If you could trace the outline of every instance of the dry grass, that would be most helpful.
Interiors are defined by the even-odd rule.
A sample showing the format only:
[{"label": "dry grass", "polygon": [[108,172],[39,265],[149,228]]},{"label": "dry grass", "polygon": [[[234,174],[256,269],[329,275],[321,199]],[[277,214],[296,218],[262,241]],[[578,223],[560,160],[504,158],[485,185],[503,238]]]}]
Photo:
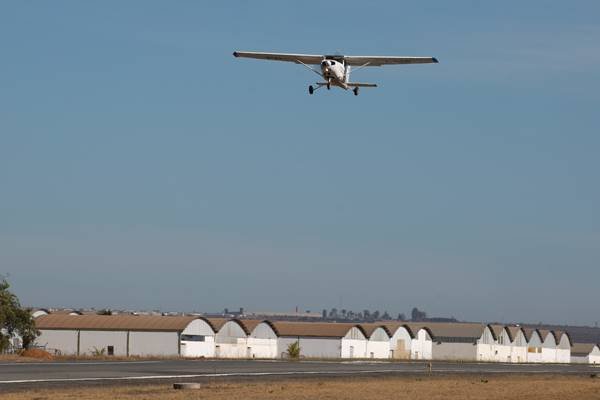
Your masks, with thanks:
[{"label": "dry grass", "polygon": [[[50,354],[50,357],[32,357],[16,354],[0,354],[0,361],[17,362],[30,362],[59,361],[68,361],[72,362],[83,361],[152,361],[179,360],[192,361],[204,360],[233,361],[229,359],[210,357],[193,357],[171,356],[119,356],[97,355],[86,354],[78,355],[56,355]],[[341,361],[348,361],[348,359],[320,358],[303,358],[303,360],[332,362]],[[254,357],[250,358],[236,358],[235,361],[273,361],[273,358],[259,358]],[[410,362],[409,360],[389,359],[382,359],[377,362],[388,362],[392,363],[399,362]],[[374,361],[370,358],[364,359],[356,358],[351,361]],[[293,359],[284,359],[284,361],[298,361]]]},{"label": "dry grass", "polygon": [[59,361],[70,361],[74,362],[77,361],[149,361],[180,360],[200,360],[206,358],[184,358],[177,356],[110,356],[104,355],[100,356],[86,355],[75,356],[71,355],[53,355],[49,358],[42,358],[30,357],[16,354],[8,355],[2,354],[4,355],[0,355],[0,361],[15,362],[30,362]]},{"label": "dry grass", "polygon": [[39,359],[31,357],[26,357],[16,354],[3,354],[1,355],[0,356],[0,362],[18,362],[16,363],[25,362],[36,362],[51,361],[49,360]]},{"label": "dry grass", "polygon": [[208,400],[228,400],[232,399],[259,400],[269,399],[286,400],[342,399],[347,400],[428,399],[484,399],[488,400],[501,399],[542,399],[549,400],[578,399],[600,399],[600,379],[578,376],[489,376],[485,378],[474,376],[411,377],[310,380],[241,383],[214,383],[205,385],[203,389],[194,391],[174,391],[171,384],[110,387],[90,387],[58,389],[39,389],[3,394],[2,400],[14,400],[33,399],[37,400],[64,399],[76,399],[171,400],[197,399]]},{"label": "dry grass", "polygon": [[40,349],[24,349],[20,354],[21,357],[28,359],[30,358],[44,360],[52,360],[53,356],[48,352],[44,350]]}]

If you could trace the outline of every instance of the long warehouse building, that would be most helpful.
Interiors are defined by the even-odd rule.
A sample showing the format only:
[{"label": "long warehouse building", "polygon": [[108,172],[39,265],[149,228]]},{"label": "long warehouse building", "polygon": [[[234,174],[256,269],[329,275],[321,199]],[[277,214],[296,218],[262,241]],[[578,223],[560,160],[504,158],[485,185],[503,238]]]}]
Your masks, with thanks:
[{"label": "long warehouse building", "polygon": [[597,346],[583,347],[573,343],[567,332],[541,330],[516,326],[488,325],[476,323],[412,323],[386,322],[378,324],[324,323],[212,318],[196,316],[82,315],[48,314],[35,318],[36,325],[41,334],[36,341],[37,345],[54,354],[132,356],[176,356],[196,358],[251,358],[272,359],[288,357],[288,345],[298,342],[300,357],[309,358],[440,360],[534,363],[600,362],[600,351]]},{"label": "long warehouse building", "polygon": [[192,316],[146,316],[124,315],[111,316],[105,315],[57,315],[50,314],[41,316],[35,319],[36,327],[41,332],[35,343],[55,353],[74,355],[152,356],[165,356],[214,357],[214,328],[208,320]]}]

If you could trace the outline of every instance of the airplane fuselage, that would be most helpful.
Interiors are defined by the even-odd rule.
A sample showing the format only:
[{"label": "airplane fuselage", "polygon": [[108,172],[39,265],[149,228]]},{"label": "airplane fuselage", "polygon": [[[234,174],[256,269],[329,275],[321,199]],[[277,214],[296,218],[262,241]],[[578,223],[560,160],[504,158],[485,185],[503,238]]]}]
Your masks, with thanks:
[{"label": "airplane fuselage", "polygon": [[339,86],[345,89],[349,88],[346,84],[348,76],[347,71],[347,67],[342,62],[331,59],[324,59],[321,63],[321,69],[323,77],[329,84]]}]

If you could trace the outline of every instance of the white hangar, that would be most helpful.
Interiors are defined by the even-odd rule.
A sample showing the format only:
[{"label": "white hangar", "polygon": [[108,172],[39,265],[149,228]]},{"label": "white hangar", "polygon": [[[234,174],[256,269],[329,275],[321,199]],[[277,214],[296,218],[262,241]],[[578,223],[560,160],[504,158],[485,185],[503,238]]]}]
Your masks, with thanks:
[{"label": "white hangar", "polygon": [[50,314],[59,315],[82,315],[83,313],[79,311],[67,309],[57,310],[50,311],[49,309],[34,309],[36,310],[32,310],[31,314],[34,319],[41,316]]},{"label": "white hangar", "polygon": [[270,359],[278,357],[277,348],[277,337],[270,322],[262,320],[218,319],[211,318],[209,321],[214,327],[216,332],[215,339],[215,349],[214,356],[218,358],[268,358]]},{"label": "white hangar", "polygon": [[571,347],[572,344],[569,335],[562,331],[538,330],[540,336],[543,340],[542,345],[542,362],[547,363],[570,363]]},{"label": "white hangar", "polygon": [[427,327],[432,335],[433,342],[432,353],[432,358],[436,360],[450,360],[473,361],[477,360],[477,343],[484,331],[484,325],[477,323],[428,323]]},{"label": "white hangar", "polygon": [[[410,327],[405,324],[397,323],[386,323],[385,325],[390,336],[390,358],[395,359],[411,359],[411,352],[412,342],[415,337]],[[427,334],[424,330],[423,334]]]},{"label": "white hangar", "polygon": [[391,337],[390,331],[386,325],[374,324],[360,324],[367,338],[366,358],[379,359],[383,359],[392,358],[391,345],[390,341]]},{"label": "white hangar", "polygon": [[247,329],[252,328],[248,337],[248,347],[252,350],[250,350],[252,358],[259,358],[272,359],[280,357],[285,357],[285,354],[279,354],[278,349],[278,337],[272,323],[268,321],[261,321],[257,323],[253,322],[251,325],[247,325]]},{"label": "white hangar", "polygon": [[573,346],[573,342],[569,333],[561,331],[554,331],[557,341],[556,359],[555,362],[560,363],[570,363],[571,357],[571,350]]},{"label": "white hangar", "polygon": [[324,323],[294,322],[272,321],[272,328],[277,336],[277,354],[282,355],[286,355],[288,346],[292,343],[298,342],[300,349],[300,356],[304,358],[368,358],[367,353],[367,336],[363,328],[359,325],[344,323]]},{"label": "white hangar", "polygon": [[407,323],[406,325],[415,334],[411,344],[411,359],[438,360],[450,360],[473,361],[477,360],[477,343],[483,334],[484,329],[484,325],[477,323],[443,323],[430,322],[426,323]]},{"label": "white hangar", "polygon": [[410,358],[414,360],[431,360],[433,356],[432,357],[433,347],[433,335],[429,329],[425,326],[419,327],[414,325],[409,327],[414,333],[414,337],[411,342],[410,352]]},{"label": "white hangar", "polygon": [[532,328],[523,328],[523,332],[524,332],[527,343],[527,359],[524,361],[531,363],[539,363],[543,362],[542,353],[543,339],[541,334],[539,330]]},{"label": "white hangar", "polygon": [[505,327],[501,325],[487,325],[484,329],[482,335],[477,342],[477,361],[500,362],[510,362],[512,354],[512,342],[509,330]]},{"label": "white hangar", "polygon": [[571,362],[573,363],[596,364],[600,364],[600,349],[599,345],[592,343],[574,343],[571,352]]},{"label": "white hangar", "polygon": [[245,326],[237,319],[228,320],[224,319],[209,319],[209,320],[215,328],[216,333],[215,338],[215,347],[214,356],[218,358],[251,358],[251,354],[248,349],[247,342],[248,333]]},{"label": "white hangar", "polygon": [[511,341],[511,350],[510,361],[516,363],[522,363],[527,361],[528,347],[527,337],[523,329],[519,326],[507,326],[506,329],[509,332]]},{"label": "white hangar", "polygon": [[214,330],[208,320],[192,316],[147,316],[125,315],[110,316],[100,315],[68,315],[51,314],[39,316],[35,319],[36,327],[41,332],[35,343],[51,352],[74,355],[99,354],[122,356],[165,356],[210,357],[214,355]]}]

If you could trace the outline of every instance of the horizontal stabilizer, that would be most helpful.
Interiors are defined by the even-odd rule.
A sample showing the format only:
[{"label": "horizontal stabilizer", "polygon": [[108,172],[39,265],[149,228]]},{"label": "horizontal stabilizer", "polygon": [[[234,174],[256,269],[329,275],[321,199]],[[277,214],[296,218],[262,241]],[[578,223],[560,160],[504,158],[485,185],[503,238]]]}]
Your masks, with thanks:
[{"label": "horizontal stabilizer", "polygon": [[[347,89],[355,87],[369,87],[373,88],[377,87],[377,84],[369,83],[352,82],[346,83],[340,83],[332,82],[331,85],[334,86],[338,86],[343,88],[347,90]],[[326,86],[329,84],[326,82],[316,82],[316,83],[319,87]]]},{"label": "horizontal stabilizer", "polygon": [[377,87],[377,84],[369,83],[350,82],[349,83],[348,81],[347,86],[352,87]]}]

